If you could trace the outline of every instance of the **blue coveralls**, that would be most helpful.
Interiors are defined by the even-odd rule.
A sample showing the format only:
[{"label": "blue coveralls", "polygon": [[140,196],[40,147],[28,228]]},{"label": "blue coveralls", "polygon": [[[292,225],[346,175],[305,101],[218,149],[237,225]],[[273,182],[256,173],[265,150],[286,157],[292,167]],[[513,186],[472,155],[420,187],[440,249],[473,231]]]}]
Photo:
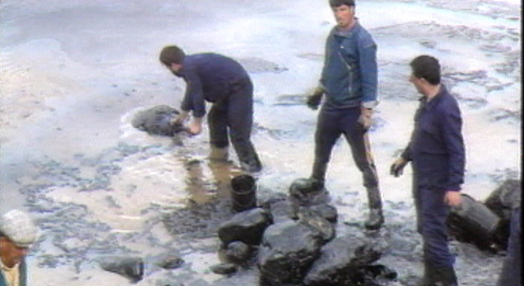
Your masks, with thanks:
[{"label": "blue coveralls", "polygon": [[513,210],[511,220],[510,235],[507,253],[504,261],[501,274],[500,274],[497,286],[522,286],[522,252],[521,243],[522,239],[521,228],[521,206]]},{"label": "blue coveralls", "polygon": [[441,85],[439,93],[428,102],[425,96],[420,99],[420,105],[415,115],[415,127],[408,146],[401,156],[406,160],[412,162],[413,172],[413,193],[417,215],[417,228],[423,239],[424,260],[432,266],[437,267],[452,267],[455,260],[448,247],[448,231],[445,223],[450,207],[443,202],[446,191],[460,191],[463,181],[465,165],[465,150],[462,133],[462,124],[461,113],[457,101],[448,92],[445,86]]},{"label": "blue coveralls", "polygon": [[325,61],[320,82],[325,91],[326,98],[319,113],[318,118],[315,137],[315,159],[311,177],[317,181],[323,183],[333,147],[340,136],[344,135],[351,149],[355,164],[362,173],[364,185],[367,189],[370,208],[381,208],[382,204],[378,184],[378,179],[369,144],[366,131],[358,121],[363,106],[373,108],[377,103],[377,90],[378,74],[376,57],[377,47],[371,35],[357,22],[353,28],[346,32],[339,31],[336,27],[331,30],[326,42]]},{"label": "blue coveralls", "polygon": [[182,69],[176,75],[183,78],[186,83],[186,92],[180,108],[184,111],[193,111],[193,116],[200,117],[205,116],[205,101],[214,103],[208,114],[208,121],[210,133],[210,143],[219,148],[223,148],[229,145],[228,134],[242,165],[248,165],[251,170],[258,170],[262,167],[259,158],[250,139],[253,121],[253,85],[247,72],[238,62],[228,57],[213,53],[203,53],[201,54],[187,55],[184,60]]}]

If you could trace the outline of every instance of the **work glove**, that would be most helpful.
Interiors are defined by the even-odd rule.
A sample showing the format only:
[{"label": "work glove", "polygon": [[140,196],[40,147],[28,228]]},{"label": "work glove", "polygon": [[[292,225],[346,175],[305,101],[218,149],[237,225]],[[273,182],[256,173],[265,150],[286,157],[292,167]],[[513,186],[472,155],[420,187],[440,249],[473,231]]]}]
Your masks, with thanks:
[{"label": "work glove", "polygon": [[391,165],[390,170],[390,174],[396,177],[398,177],[401,175],[402,175],[404,167],[407,165],[408,161],[403,158],[399,158]]},{"label": "work glove", "polygon": [[373,121],[372,120],[372,116],[373,110],[369,108],[362,107],[361,111],[361,115],[359,116],[358,121],[362,126],[364,130],[368,130],[372,125]]},{"label": "work glove", "polygon": [[320,105],[321,100],[324,93],[324,92],[323,88],[319,87],[318,87],[314,90],[313,94],[309,95],[306,102],[307,106],[313,110],[317,110],[319,105]]}]

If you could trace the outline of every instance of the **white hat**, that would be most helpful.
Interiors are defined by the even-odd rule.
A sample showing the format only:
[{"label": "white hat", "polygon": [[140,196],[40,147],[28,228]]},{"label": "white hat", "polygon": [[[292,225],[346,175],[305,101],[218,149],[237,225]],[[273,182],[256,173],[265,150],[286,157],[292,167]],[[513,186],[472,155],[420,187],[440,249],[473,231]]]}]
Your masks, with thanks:
[{"label": "white hat", "polygon": [[7,237],[15,244],[20,247],[28,247],[36,240],[37,236],[37,229],[30,217],[26,213],[16,209],[13,209],[0,217],[0,232]]}]

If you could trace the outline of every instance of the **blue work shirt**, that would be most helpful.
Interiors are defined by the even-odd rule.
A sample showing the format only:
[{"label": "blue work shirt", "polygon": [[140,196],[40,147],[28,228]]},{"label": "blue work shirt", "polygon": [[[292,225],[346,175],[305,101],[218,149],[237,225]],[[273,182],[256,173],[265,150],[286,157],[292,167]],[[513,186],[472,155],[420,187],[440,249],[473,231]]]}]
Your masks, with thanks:
[{"label": "blue work shirt", "polygon": [[325,91],[326,97],[325,105],[334,108],[345,108],[363,105],[368,108],[373,108],[378,103],[377,98],[378,72],[376,55],[377,51],[377,46],[370,34],[358,23],[358,22],[348,31],[341,31],[336,27],[333,28],[326,41],[325,54],[325,60],[320,82]]},{"label": "blue work shirt", "polygon": [[401,156],[408,161],[412,161],[415,179],[417,186],[413,187],[426,187],[432,189],[460,191],[464,180],[465,160],[465,150],[462,132],[462,122],[461,113],[457,101],[447,90],[442,84],[437,95],[428,102],[426,97],[420,98],[420,105],[415,115],[415,127],[409,144]]},{"label": "blue work shirt", "polygon": [[183,78],[186,83],[186,91],[181,106],[182,111],[193,111],[193,116],[198,117],[204,116],[206,112],[205,107],[205,101],[211,102],[215,102],[228,96],[231,92],[231,86],[250,78],[245,69],[236,61],[228,57],[214,53],[203,53],[185,56],[182,67],[175,75]]}]

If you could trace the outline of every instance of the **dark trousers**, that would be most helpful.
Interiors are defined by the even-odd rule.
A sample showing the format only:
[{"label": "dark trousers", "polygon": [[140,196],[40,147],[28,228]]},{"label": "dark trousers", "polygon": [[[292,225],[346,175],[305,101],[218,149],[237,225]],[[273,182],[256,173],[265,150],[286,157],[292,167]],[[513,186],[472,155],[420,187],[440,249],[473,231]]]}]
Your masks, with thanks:
[{"label": "dark trousers", "polygon": [[357,121],[361,113],[361,109],[359,105],[358,107],[343,109],[334,109],[322,108],[319,113],[315,137],[315,158],[311,177],[321,182],[324,182],[327,169],[333,147],[340,136],[344,136],[350,147],[354,161],[358,169],[362,172],[364,185],[368,191],[368,195],[369,203],[371,208],[378,208],[382,207],[380,194],[378,186],[378,178],[372,156],[368,137],[367,133]]},{"label": "dark trousers", "polygon": [[436,190],[423,187],[417,187],[415,179],[414,186],[414,195],[417,219],[417,230],[422,235],[423,241],[423,252],[425,262],[434,267],[452,267],[455,260],[454,256],[450,253],[448,245],[448,233],[446,221],[450,208],[444,201],[445,190]]},{"label": "dark trousers", "polygon": [[250,139],[253,122],[253,86],[250,80],[245,80],[231,85],[230,94],[214,103],[208,114],[208,122],[210,134],[210,143],[219,148],[227,147],[230,139],[241,163],[252,165],[261,165],[258,156]]},{"label": "dark trousers", "polygon": [[505,258],[500,276],[498,281],[497,286],[518,286],[522,285],[522,279],[521,275],[522,271],[521,248],[521,241],[522,237],[521,232],[521,209],[520,208],[513,210],[511,221],[510,234],[507,253]]}]

